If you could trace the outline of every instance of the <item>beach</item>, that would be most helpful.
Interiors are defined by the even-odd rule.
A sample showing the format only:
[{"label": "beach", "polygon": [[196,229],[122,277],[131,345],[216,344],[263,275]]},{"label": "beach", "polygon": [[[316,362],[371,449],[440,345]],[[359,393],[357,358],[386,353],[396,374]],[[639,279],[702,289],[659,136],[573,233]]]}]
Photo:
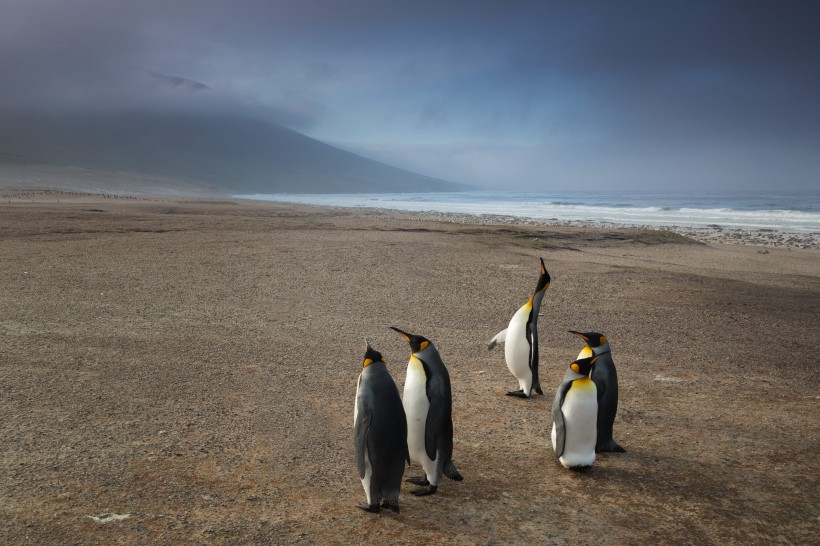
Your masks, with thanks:
[{"label": "beach", "polygon": [[[808,544],[820,533],[820,361],[820,252],[816,244],[760,244],[741,238],[692,238],[676,231],[626,227],[534,224],[372,210],[339,209],[223,199],[132,199],[75,193],[2,190],[0,209],[0,537],[5,544],[453,543],[458,544],[633,543]],[[365,499],[353,455],[353,405],[366,339],[382,354],[401,392],[410,350],[390,326],[425,336],[436,345],[450,371],[453,393],[454,459],[465,481],[444,481],[434,496],[418,498],[403,484],[400,513],[365,514],[354,506]],[[555,388],[583,345],[566,330],[600,331],[609,339],[621,383],[615,438],[628,452],[599,455],[591,469],[575,473],[560,466],[549,444],[550,411]],[[520,401],[503,395],[517,386],[499,349],[487,351],[487,344],[532,293],[542,256],[552,278],[539,318],[542,396]],[[421,472],[416,464],[404,476]]]}]

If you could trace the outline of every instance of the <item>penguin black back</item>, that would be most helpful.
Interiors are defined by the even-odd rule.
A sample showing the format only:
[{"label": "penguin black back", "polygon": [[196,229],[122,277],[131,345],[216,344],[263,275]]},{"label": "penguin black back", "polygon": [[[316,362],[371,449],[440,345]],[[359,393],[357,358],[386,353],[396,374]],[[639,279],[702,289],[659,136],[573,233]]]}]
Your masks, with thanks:
[{"label": "penguin black back", "polygon": [[402,403],[396,386],[386,367],[381,354],[371,348],[368,343],[363,362],[362,372],[359,377],[354,415],[355,447],[358,472],[365,490],[368,502],[357,506],[369,512],[378,512],[381,506],[387,506],[398,513],[399,509],[398,500],[405,462],[408,458],[407,451],[407,422]]},{"label": "penguin black back", "polygon": [[591,378],[596,385],[598,400],[598,438],[596,444],[596,452],[626,452],[614,439],[613,434],[614,421],[617,413],[619,394],[618,378],[608,339],[602,334],[598,332],[581,332],[569,330],[569,332],[579,336],[583,339],[592,353],[600,357],[592,371]]}]

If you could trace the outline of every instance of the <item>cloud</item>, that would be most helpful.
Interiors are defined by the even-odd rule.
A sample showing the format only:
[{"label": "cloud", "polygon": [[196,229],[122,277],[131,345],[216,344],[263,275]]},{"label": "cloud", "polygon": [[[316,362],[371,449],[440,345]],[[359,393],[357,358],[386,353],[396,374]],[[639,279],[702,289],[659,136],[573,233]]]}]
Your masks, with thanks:
[{"label": "cloud", "polygon": [[[819,3],[707,0],[673,4],[644,1],[574,3],[537,1],[502,3],[493,1],[409,2],[306,0],[300,2],[259,0],[201,0],[118,2],[103,0],[7,0],[0,23],[0,109],[180,108],[237,113],[280,123],[323,139],[379,154],[379,145],[401,148],[403,165],[446,178],[503,178],[504,169],[522,185],[539,183],[544,172],[587,180],[612,178],[614,171],[634,173],[624,179],[700,161],[702,174],[735,172],[734,180],[781,163],[784,154],[804,168],[806,181],[818,175],[808,150],[820,144],[820,75],[815,66],[820,37],[813,27],[820,15]],[[443,170],[430,173],[427,148],[447,150],[434,161]],[[172,77],[205,85],[175,84]],[[720,164],[719,149],[730,159]]]}]

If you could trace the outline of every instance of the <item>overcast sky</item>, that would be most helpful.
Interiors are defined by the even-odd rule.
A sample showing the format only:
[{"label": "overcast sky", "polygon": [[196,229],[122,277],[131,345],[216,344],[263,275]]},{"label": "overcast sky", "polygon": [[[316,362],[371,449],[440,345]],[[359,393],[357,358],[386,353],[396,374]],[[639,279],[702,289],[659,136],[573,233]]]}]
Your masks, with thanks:
[{"label": "overcast sky", "polygon": [[[684,2],[634,1],[521,1],[253,0],[116,1],[112,0],[1,0],[0,5],[0,109],[178,108],[223,111],[268,119],[343,148],[425,174],[482,186],[550,191],[622,189],[711,190],[819,189],[820,181],[820,1],[688,0]],[[171,85],[156,73],[202,82],[208,90],[191,84]]]}]

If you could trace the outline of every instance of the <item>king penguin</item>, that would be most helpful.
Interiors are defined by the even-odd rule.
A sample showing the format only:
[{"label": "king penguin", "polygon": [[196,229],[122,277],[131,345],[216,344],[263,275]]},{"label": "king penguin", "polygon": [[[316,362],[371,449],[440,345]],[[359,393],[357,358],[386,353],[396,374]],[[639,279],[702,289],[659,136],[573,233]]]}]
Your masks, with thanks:
[{"label": "king penguin", "polygon": [[370,347],[368,342],[365,352],[362,371],[359,375],[354,413],[355,447],[358,470],[368,503],[359,503],[358,507],[369,512],[379,512],[380,507],[387,507],[399,513],[399,494],[405,463],[409,460],[407,450],[407,422],[398,390],[386,367],[381,354]]},{"label": "king penguin", "polygon": [[552,446],[561,464],[566,468],[579,469],[591,466],[596,457],[595,445],[596,441],[596,425],[598,410],[596,387],[589,375],[599,356],[593,356],[591,350],[587,349],[589,355],[573,362],[565,374],[553,400],[552,413],[553,423],[551,435]]},{"label": "king penguin", "polygon": [[407,479],[411,483],[428,488],[411,491],[416,496],[435,494],[443,474],[459,482],[462,478],[452,461],[453,439],[452,405],[451,386],[448,372],[435,346],[424,337],[408,333],[394,327],[390,327],[409,343],[411,350],[403,393],[403,403],[407,421],[407,444],[410,460],[421,464],[425,475]]},{"label": "king penguin", "polygon": [[[618,380],[616,370],[607,338],[602,334],[595,332],[584,332],[568,331],[581,337],[585,342],[594,355],[601,355],[593,369],[591,377],[597,388],[598,406],[598,427],[596,447],[596,452],[626,452],[623,448],[616,443],[613,438],[613,427],[618,405]],[[579,358],[584,354],[583,349]]]},{"label": "king penguin", "polygon": [[524,398],[529,398],[533,389],[539,394],[543,394],[539,381],[538,372],[539,357],[538,348],[538,336],[537,319],[542,299],[550,284],[550,276],[541,257],[540,262],[540,273],[535,291],[524,305],[518,309],[511,319],[507,328],[498,333],[488,344],[488,349],[493,349],[498,343],[505,343],[505,359],[510,372],[518,379],[520,388],[516,391],[510,391],[506,395]]}]

